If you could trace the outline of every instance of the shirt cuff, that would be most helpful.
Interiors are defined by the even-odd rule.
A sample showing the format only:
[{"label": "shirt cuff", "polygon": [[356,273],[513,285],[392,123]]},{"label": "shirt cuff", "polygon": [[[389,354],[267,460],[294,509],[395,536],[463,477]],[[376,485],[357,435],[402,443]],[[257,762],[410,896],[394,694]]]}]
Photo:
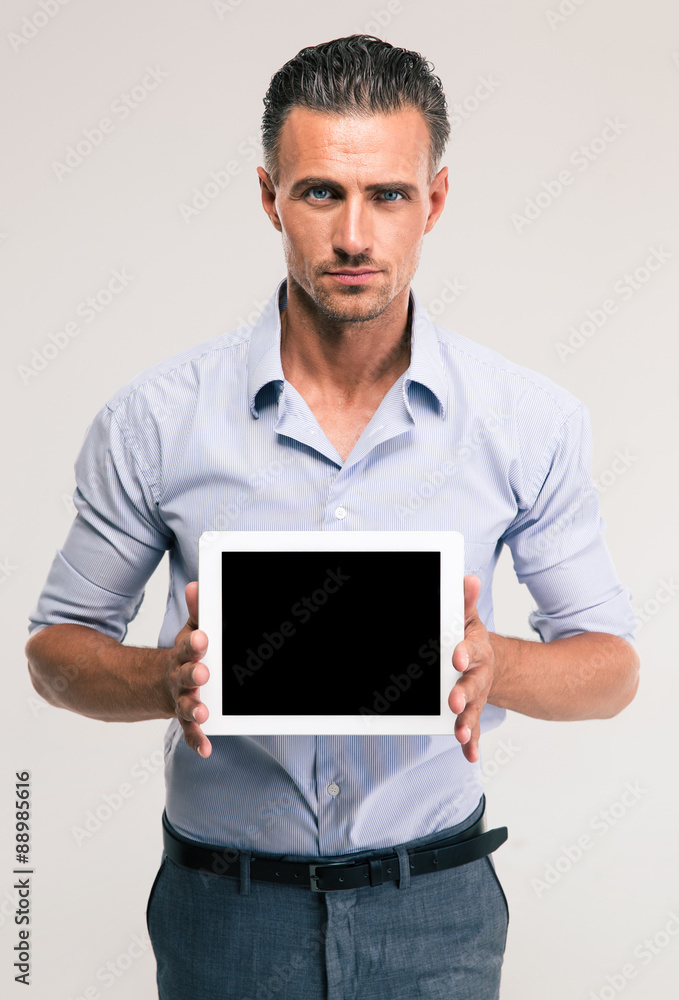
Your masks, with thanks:
[{"label": "shirt cuff", "polygon": [[121,641],[125,638],[128,623],[134,619],[145,595],[122,595],[108,591],[89,581],[67,562],[62,552],[58,550],[37,605],[29,617],[31,624],[29,631],[31,635],[40,628],[55,624],[78,624],[87,626]]},{"label": "shirt cuff", "polygon": [[546,614],[536,610],[529,615],[530,626],[539,634],[542,641],[547,642],[586,632],[600,632],[616,635],[635,645],[635,631],[637,627],[637,619],[631,605],[631,590],[622,588],[615,596],[599,604],[576,611],[570,610],[561,613]]}]

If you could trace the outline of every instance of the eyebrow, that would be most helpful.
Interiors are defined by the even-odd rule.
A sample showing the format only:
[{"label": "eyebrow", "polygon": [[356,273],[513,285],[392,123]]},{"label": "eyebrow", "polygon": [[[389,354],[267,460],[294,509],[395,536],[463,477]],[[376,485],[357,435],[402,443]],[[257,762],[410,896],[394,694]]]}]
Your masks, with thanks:
[{"label": "eyebrow", "polygon": [[[289,193],[293,196],[301,193],[306,189],[310,187],[322,186],[335,189],[343,193],[345,190],[342,185],[332,179],[313,176],[309,176],[301,179],[294,184]],[[365,186],[365,190],[369,192],[379,192],[400,189],[410,194],[415,195],[419,194],[419,189],[415,185],[402,181],[394,181],[371,184]]]}]

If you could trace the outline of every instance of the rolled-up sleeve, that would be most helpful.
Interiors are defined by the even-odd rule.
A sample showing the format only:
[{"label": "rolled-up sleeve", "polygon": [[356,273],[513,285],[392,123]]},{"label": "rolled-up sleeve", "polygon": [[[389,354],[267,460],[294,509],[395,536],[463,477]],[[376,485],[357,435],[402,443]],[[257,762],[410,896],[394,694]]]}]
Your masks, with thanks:
[{"label": "rolled-up sleeve", "polygon": [[30,634],[45,626],[63,623],[86,625],[122,641],[143,600],[145,586],[164,553],[172,545],[172,535],[159,517],[151,470],[146,464],[142,450],[120,418],[107,405],[98,413],[89,429],[75,466],[77,488],[73,497],[77,514],[62,549],[57,552],[37,604],[30,617]]},{"label": "rolled-up sleeve", "polygon": [[537,606],[529,617],[530,625],[545,643],[583,632],[601,632],[618,635],[634,644],[637,621],[631,604],[632,592],[621,585],[603,536],[606,525],[600,515],[599,493],[591,478],[592,441],[589,417],[585,407],[581,404],[559,425],[535,474],[531,491],[535,499],[521,510],[502,538],[512,553],[517,578],[527,586]]}]

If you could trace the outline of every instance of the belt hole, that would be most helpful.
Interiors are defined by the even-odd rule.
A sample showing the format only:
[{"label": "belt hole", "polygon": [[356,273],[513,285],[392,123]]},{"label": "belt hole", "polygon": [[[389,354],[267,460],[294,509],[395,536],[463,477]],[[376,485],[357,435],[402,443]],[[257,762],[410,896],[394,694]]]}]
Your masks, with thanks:
[{"label": "belt hole", "polygon": [[339,877],[339,882],[344,882],[344,878],[343,877]]}]

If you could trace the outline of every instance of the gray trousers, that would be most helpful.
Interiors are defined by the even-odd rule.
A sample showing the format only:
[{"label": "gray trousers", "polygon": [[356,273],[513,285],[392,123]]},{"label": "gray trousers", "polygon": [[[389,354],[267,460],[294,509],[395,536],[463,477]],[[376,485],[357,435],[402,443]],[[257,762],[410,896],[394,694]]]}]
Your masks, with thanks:
[{"label": "gray trousers", "polygon": [[[491,855],[458,867],[372,887],[329,893],[312,893],[308,888],[256,881],[196,871],[179,865],[164,855],[149,897],[147,923],[156,959],[159,1000],[457,1000],[497,1000],[510,913]],[[450,836],[477,820],[484,801],[466,822],[428,838],[420,838],[398,847],[406,849]],[[352,859],[383,855],[385,849],[351,854]],[[275,855],[278,859],[297,860],[294,856]]]}]

